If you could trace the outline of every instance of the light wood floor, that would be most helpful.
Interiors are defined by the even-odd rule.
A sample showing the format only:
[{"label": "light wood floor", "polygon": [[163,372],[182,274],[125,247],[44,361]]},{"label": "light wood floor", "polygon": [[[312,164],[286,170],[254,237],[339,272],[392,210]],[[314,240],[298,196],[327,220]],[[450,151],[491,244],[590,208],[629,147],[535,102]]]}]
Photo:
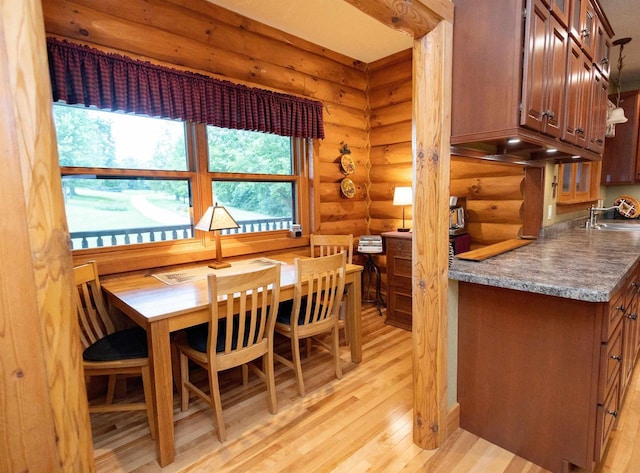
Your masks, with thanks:
[{"label": "light wood floor", "polygon": [[[264,386],[254,375],[246,388],[241,385],[240,371],[231,371],[221,379],[223,410],[229,439],[223,446],[216,438],[212,413],[204,403],[194,399],[188,412],[179,412],[179,398],[175,395],[176,462],[162,469],[156,462],[155,444],[150,438],[146,416],[142,413],[112,413],[91,415],[97,472],[158,472],[346,472],[541,473],[545,470],[461,429],[457,430],[440,450],[423,451],[412,443],[411,333],[384,324],[374,306],[365,305],[363,313],[363,362],[357,366],[351,363],[347,347],[343,347],[343,379],[334,379],[329,355],[315,348],[310,359],[303,364],[307,395],[304,399],[297,396],[293,372],[276,363],[276,378],[279,412],[275,415],[269,414]],[[600,473],[640,473],[640,369],[636,369],[625,403]],[[130,397],[139,397],[140,389],[130,381]]]}]

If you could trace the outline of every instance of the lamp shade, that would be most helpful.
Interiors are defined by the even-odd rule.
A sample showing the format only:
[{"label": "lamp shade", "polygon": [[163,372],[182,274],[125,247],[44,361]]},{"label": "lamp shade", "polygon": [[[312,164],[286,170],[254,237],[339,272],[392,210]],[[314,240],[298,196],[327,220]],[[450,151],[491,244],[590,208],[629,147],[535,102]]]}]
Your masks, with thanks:
[{"label": "lamp shade", "polygon": [[617,107],[611,111],[608,116],[607,121],[607,125],[614,124],[618,124],[625,123],[629,120],[625,115],[622,107]]},{"label": "lamp shade", "polygon": [[412,187],[396,187],[394,191],[393,205],[412,205]]},{"label": "lamp shade", "polygon": [[195,228],[199,230],[206,231],[224,230],[225,229],[239,228],[239,225],[224,207],[217,204],[208,208],[196,225]]}]

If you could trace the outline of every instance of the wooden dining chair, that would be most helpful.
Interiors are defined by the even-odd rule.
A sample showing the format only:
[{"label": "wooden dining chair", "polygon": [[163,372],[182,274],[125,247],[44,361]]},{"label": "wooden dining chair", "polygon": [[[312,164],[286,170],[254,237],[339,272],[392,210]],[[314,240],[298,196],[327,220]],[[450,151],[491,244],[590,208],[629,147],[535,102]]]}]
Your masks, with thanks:
[{"label": "wooden dining chair", "polygon": [[[180,359],[181,385],[181,410],[186,411],[189,406],[189,391],[193,392],[212,406],[216,418],[218,439],[222,442],[226,441],[226,430],[223,417],[218,372],[242,365],[243,385],[248,382],[248,366],[266,383],[269,411],[273,414],[277,413],[273,352],[273,339],[275,319],[279,302],[280,284],[280,265],[277,264],[261,270],[238,274],[217,277],[213,274],[208,275],[210,322],[186,330],[186,338],[178,339],[176,344]],[[209,395],[189,379],[189,359],[208,371]],[[262,368],[258,367],[253,361],[262,358]]]},{"label": "wooden dining chair", "polygon": [[[341,378],[342,372],[339,348],[339,335],[338,314],[345,284],[346,253],[342,252],[334,255],[305,259],[295,258],[294,263],[297,276],[294,292],[294,299],[280,304],[275,327],[275,331],[289,338],[291,342],[291,360],[275,352],[274,358],[295,371],[299,395],[303,397],[305,393],[301,363],[299,341],[310,337],[333,354],[336,377]],[[315,336],[327,333],[331,334],[331,345]]]},{"label": "wooden dining chair", "polygon": [[[138,326],[121,330],[116,330],[104,303],[96,262],[92,260],[84,264],[74,267],[74,276],[76,288],[75,299],[80,328],[80,336],[83,349],[83,369],[87,380],[93,376],[109,376],[106,399],[104,404],[89,404],[89,413],[120,411],[146,410],[152,439],[156,433],[150,369],[147,351],[147,340],[145,330]],[[113,403],[116,379],[119,375],[132,376],[141,376],[142,380],[145,402],[135,403]]]},{"label": "wooden dining chair", "polygon": [[353,235],[351,234],[346,235],[310,234],[311,255],[312,257],[323,256],[327,256],[339,253],[342,251],[346,251],[346,263],[352,264],[353,256]]},{"label": "wooden dining chair", "polygon": [[[353,234],[346,235],[336,234],[310,234],[311,257],[334,255],[342,251],[346,252],[346,262],[351,265],[353,261]],[[349,337],[349,330],[347,318],[339,319],[339,326],[344,332],[345,344],[348,345]],[[310,349],[310,340],[307,344],[308,354]],[[341,313],[345,312],[341,308]]]}]

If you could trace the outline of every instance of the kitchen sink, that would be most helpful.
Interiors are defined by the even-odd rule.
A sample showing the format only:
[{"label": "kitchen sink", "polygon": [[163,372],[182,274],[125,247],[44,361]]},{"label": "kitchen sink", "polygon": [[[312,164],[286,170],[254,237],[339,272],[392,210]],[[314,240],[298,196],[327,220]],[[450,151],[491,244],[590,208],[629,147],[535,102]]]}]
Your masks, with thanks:
[{"label": "kitchen sink", "polygon": [[609,231],[631,231],[640,232],[640,221],[636,222],[622,222],[602,223],[597,223],[593,229]]}]

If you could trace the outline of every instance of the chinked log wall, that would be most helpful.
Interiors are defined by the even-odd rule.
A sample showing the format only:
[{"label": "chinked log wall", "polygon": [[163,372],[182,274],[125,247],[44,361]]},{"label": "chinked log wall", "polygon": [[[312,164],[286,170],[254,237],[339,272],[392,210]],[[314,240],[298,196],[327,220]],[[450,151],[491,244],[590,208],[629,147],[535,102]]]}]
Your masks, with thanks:
[{"label": "chinked log wall", "polygon": [[[367,233],[366,222],[367,209],[365,194],[367,175],[369,136],[366,65],[275,29],[246,18],[202,0],[100,0],[42,0],[46,33],[94,47],[218,77],[256,86],[319,100],[324,103],[325,140],[318,141],[314,156],[316,173],[314,179],[315,214],[313,231],[323,233],[351,233],[358,235]],[[357,170],[350,177],[358,187],[355,197],[347,200],[340,193],[340,180],[345,177],[339,165],[340,150],[344,142],[348,145]]]}]

